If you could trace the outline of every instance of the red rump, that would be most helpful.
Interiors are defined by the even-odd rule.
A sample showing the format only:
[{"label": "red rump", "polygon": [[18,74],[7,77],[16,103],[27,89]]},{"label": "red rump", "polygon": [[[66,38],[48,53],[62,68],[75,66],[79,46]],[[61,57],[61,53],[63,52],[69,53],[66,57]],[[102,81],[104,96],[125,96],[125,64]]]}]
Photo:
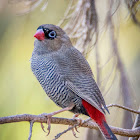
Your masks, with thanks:
[{"label": "red rump", "polygon": [[90,104],[84,100],[82,100],[82,103],[84,107],[89,115],[98,125],[101,131],[106,138],[107,139],[113,140],[117,140],[117,139],[113,133],[112,132],[108,125],[107,125],[104,114],[100,112],[100,111]]},{"label": "red rump", "polygon": [[103,113],[102,113],[93,106],[84,100],[82,100],[82,103],[89,115],[96,123],[101,123],[102,121],[106,121]]}]

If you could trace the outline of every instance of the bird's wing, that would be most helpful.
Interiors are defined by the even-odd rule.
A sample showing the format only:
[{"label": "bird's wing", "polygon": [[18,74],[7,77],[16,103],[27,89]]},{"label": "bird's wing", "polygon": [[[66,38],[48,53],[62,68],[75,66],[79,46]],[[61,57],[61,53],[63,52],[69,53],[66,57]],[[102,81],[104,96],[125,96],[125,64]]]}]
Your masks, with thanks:
[{"label": "bird's wing", "polygon": [[60,75],[62,76],[66,83],[67,87],[80,97],[92,105],[96,108],[103,113],[105,113],[105,112],[102,106],[108,111],[108,110],[106,107],[106,105],[101,93],[94,79],[93,80],[93,75],[90,67],[88,63],[81,53],[76,49],[74,47],[70,47],[72,48],[68,48],[65,52],[62,52],[60,56],[60,53],[59,56],[56,60],[57,62]]},{"label": "bird's wing", "polygon": [[91,96],[91,94],[82,94],[85,92],[80,92],[80,90],[77,90],[79,89],[72,84],[74,83],[68,82],[66,83],[68,88],[72,90],[73,92],[86,101],[92,105],[101,112],[104,113],[105,113],[103,109],[102,108],[99,103],[98,104],[96,99],[93,99],[96,97],[93,97],[94,95]]}]

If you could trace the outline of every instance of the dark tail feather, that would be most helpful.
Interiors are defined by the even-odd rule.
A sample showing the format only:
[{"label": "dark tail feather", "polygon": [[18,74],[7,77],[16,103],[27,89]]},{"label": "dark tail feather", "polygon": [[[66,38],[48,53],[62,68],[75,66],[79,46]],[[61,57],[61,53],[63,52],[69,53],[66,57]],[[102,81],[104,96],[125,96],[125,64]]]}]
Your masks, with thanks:
[{"label": "dark tail feather", "polygon": [[102,133],[107,140],[117,140],[116,136],[115,136],[111,130],[108,125],[104,120],[102,123],[98,123],[98,125]]}]

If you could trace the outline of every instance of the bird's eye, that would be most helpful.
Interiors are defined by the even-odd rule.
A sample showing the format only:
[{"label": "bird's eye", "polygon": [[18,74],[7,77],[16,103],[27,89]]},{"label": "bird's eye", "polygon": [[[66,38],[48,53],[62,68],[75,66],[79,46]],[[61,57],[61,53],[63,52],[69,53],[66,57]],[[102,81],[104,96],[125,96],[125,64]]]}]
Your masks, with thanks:
[{"label": "bird's eye", "polygon": [[57,38],[56,37],[56,32],[55,31],[51,31],[48,33],[48,37],[51,39]]},{"label": "bird's eye", "polygon": [[51,39],[52,41],[55,37],[56,38],[57,35],[55,31],[53,30],[51,30],[47,28],[43,28],[43,30],[45,34],[46,39]]}]

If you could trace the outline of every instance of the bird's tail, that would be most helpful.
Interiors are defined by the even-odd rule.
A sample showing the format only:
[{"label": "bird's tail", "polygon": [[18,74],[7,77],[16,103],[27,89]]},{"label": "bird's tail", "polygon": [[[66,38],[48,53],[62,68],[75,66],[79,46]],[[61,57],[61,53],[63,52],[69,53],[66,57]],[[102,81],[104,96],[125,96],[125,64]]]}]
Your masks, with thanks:
[{"label": "bird's tail", "polygon": [[106,122],[105,118],[103,113],[102,113],[90,104],[84,100],[82,100],[82,103],[87,112],[92,119],[96,122],[99,127],[99,128],[101,131],[104,137],[108,140],[117,140],[116,136],[115,136],[111,130]]},{"label": "bird's tail", "polygon": [[99,127],[99,128],[104,136],[107,140],[117,140],[116,136],[115,136],[111,130],[106,122],[107,121],[102,121],[102,123],[97,123]]}]

